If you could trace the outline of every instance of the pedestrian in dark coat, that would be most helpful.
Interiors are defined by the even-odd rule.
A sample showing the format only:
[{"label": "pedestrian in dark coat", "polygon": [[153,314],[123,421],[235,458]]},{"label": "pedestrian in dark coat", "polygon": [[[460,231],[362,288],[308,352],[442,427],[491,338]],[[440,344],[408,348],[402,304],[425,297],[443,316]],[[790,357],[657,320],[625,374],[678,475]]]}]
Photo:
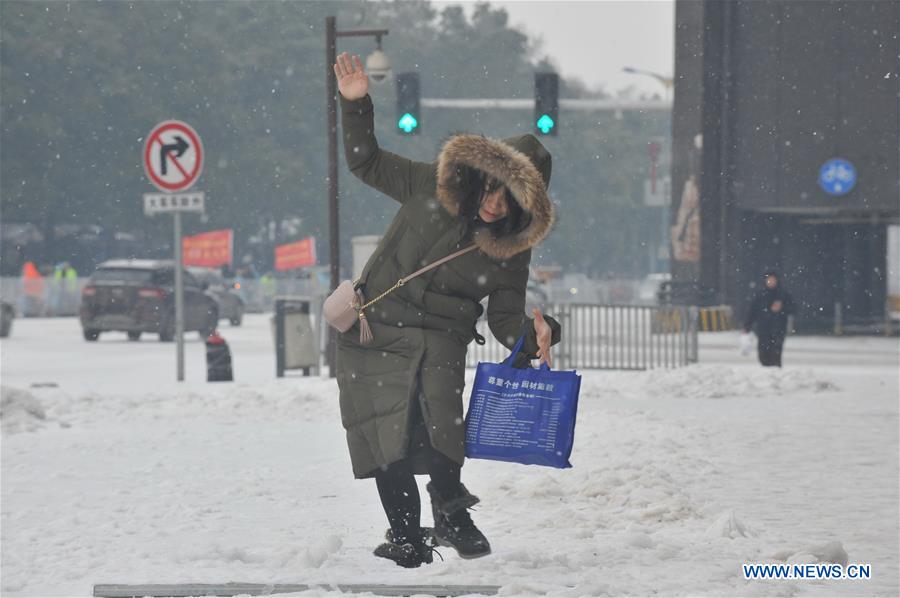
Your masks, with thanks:
[{"label": "pedestrian in dark coat", "polygon": [[[560,342],[560,324],[534,309],[534,320],[524,314],[531,250],[549,233],[555,215],[547,194],[552,157],[532,134],[499,140],[473,135],[455,135],[445,143],[435,163],[411,161],[379,148],[374,133],[374,110],[368,92],[368,78],[358,57],[341,54],[334,67],[340,92],[345,155],[352,174],[400,203],[399,210],[364,269],[358,282],[368,300],[380,296],[402,277],[474,243],[478,248],[400,286],[364,312],[375,340],[361,345],[359,323],[339,336],[337,370],[341,411],[354,474],[357,478],[374,477],[390,526],[385,542],[374,553],[410,568],[431,562],[432,539],[454,548],[464,559],[488,555],[491,547],[466,510],[478,501],[459,481],[465,454],[463,396],[467,345],[477,336],[474,325],[483,312],[482,300],[488,298],[487,319],[492,334],[510,350],[521,335],[525,335],[524,356],[550,363],[550,345]],[[428,487],[435,523],[434,530],[420,528],[420,500],[414,474],[430,474]]]},{"label": "pedestrian in dark coat", "polygon": [[787,331],[788,317],[794,313],[794,304],[791,295],[781,287],[777,272],[770,270],[765,273],[765,287],[752,299],[745,318],[744,331],[748,333],[756,325],[757,344],[759,361],[764,366],[782,366],[782,350]]}]

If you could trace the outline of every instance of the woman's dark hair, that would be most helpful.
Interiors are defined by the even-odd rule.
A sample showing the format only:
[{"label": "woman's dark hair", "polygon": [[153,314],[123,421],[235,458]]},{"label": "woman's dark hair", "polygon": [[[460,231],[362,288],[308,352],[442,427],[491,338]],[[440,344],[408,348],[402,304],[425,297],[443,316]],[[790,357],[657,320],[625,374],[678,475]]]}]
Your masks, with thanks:
[{"label": "woman's dark hair", "polygon": [[507,186],[505,190],[505,198],[507,205],[507,216],[493,223],[487,223],[481,220],[478,215],[484,195],[494,192],[504,184],[500,181],[480,170],[460,164],[457,168],[457,175],[460,187],[463,191],[463,199],[460,209],[460,216],[464,222],[467,233],[477,228],[487,228],[491,234],[495,238],[514,233],[523,229],[530,222],[530,215],[526,214]]}]

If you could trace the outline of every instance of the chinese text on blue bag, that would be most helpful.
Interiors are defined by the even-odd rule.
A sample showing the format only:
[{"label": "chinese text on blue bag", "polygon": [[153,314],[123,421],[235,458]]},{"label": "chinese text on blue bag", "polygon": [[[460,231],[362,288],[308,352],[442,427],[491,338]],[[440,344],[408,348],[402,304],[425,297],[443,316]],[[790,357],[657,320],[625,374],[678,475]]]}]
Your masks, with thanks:
[{"label": "chinese text on blue bag", "polygon": [[507,360],[498,364],[482,362],[478,365],[466,420],[466,457],[566,468],[571,467],[569,460],[573,444],[578,399],[581,377],[573,371],[553,371],[544,363],[540,369],[529,368],[521,369],[512,367],[512,361],[525,340],[521,337]]}]

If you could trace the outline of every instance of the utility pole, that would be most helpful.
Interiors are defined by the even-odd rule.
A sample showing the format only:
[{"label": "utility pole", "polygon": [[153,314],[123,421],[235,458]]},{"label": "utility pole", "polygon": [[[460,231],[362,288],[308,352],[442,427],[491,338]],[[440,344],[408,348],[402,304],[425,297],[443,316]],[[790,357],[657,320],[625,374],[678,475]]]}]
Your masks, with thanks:
[{"label": "utility pole", "polygon": [[[337,53],[336,43],[338,37],[360,37],[364,36],[375,37],[380,51],[381,37],[389,33],[388,29],[378,29],[337,31],[335,16],[327,16],[326,21],[326,99],[328,142],[328,183],[330,271],[330,291],[336,289],[340,282],[339,192],[338,187],[338,145],[337,122],[337,83],[333,69]],[[329,328],[329,337],[327,351],[327,360],[331,377],[336,377],[336,330]]]}]

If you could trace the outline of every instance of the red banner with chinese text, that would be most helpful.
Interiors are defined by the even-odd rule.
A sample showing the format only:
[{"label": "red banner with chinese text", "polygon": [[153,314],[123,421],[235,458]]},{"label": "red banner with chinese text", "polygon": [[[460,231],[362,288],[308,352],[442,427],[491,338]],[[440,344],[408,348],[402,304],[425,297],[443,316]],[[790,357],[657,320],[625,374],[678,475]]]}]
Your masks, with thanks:
[{"label": "red banner with chinese text", "polygon": [[183,238],[183,266],[216,267],[232,264],[233,248],[233,229],[221,229]]},{"label": "red banner with chinese text", "polygon": [[291,243],[278,246],[275,249],[275,269],[279,271],[289,270],[297,268],[316,265],[315,237],[308,237],[307,238]]}]

